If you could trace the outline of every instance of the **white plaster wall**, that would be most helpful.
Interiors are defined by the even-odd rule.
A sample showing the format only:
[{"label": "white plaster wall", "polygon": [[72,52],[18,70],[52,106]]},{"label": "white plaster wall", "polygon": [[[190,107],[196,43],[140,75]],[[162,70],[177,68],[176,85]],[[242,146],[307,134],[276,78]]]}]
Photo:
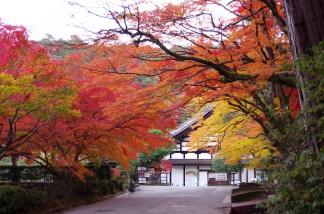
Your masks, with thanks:
[{"label": "white plaster wall", "polygon": [[249,179],[248,177],[249,181],[250,182],[255,182],[257,181],[253,178],[255,178],[254,175],[254,169],[250,169],[248,170],[249,174]]},{"label": "white plaster wall", "polygon": [[242,182],[246,182],[244,183],[248,182],[246,180],[246,174],[247,172],[245,167],[242,172]]},{"label": "white plaster wall", "polygon": [[183,159],[183,154],[179,153],[176,153],[172,154],[172,159]]},{"label": "white plaster wall", "polygon": [[240,174],[238,173],[237,172],[234,176],[234,182],[235,184],[240,183]]},{"label": "white plaster wall", "polygon": [[168,172],[167,176],[166,174],[167,178],[167,183],[171,183],[172,185],[171,177],[172,169],[169,174]]},{"label": "white plaster wall", "polygon": [[182,149],[182,151],[187,151],[192,147],[187,147],[183,146]]},{"label": "white plaster wall", "polygon": [[183,186],[183,166],[173,166],[171,173],[172,173],[171,178],[171,182],[173,186]]},{"label": "white plaster wall", "polygon": [[[248,183],[255,182],[251,179],[254,179],[254,169],[250,169],[244,168],[242,175],[242,182]],[[248,180],[246,180],[247,175],[246,177],[246,175],[248,174]]]},{"label": "white plaster wall", "polygon": [[185,186],[197,186],[198,177],[196,176],[198,176],[197,167],[195,166],[186,166],[185,171]]},{"label": "white plaster wall", "polygon": [[208,153],[203,153],[199,154],[199,159],[211,159],[211,155]]},{"label": "white plaster wall", "polygon": [[200,170],[199,175],[199,186],[207,186],[208,182],[207,172],[203,171],[205,172],[201,172]]},{"label": "white plaster wall", "polygon": [[185,154],[185,159],[197,159],[197,154],[193,153],[189,153]]}]

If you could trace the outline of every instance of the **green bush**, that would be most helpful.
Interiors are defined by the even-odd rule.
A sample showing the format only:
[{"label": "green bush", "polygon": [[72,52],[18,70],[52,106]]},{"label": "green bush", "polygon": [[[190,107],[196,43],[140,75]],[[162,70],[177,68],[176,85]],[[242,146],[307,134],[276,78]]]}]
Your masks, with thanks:
[{"label": "green bush", "polygon": [[123,183],[122,181],[114,180],[110,180],[108,181],[99,183],[98,185],[97,183],[97,187],[100,193],[105,194],[115,194],[119,191],[123,191],[124,189]]},{"label": "green bush", "polygon": [[[279,213],[292,214],[299,214],[310,213],[315,214],[324,213],[324,150],[323,146],[324,138],[324,134],[323,130],[324,124],[324,118],[323,114],[324,110],[324,50],[324,42],[322,42],[312,49],[311,53],[307,56],[303,56],[295,63],[297,67],[308,79],[306,83],[299,86],[307,95],[303,107],[304,111],[303,116],[299,116],[291,123],[284,128],[285,134],[281,135],[276,132],[273,136],[276,142],[281,142],[287,149],[287,154],[283,154],[280,160],[282,167],[273,170],[269,177],[275,181],[275,197],[264,204],[268,213],[275,214]],[[316,141],[319,151],[313,147],[312,140]]]},{"label": "green bush", "polygon": [[116,194],[117,192],[117,188],[114,181],[113,180],[109,180],[107,183],[108,186],[109,184],[110,190],[111,195],[112,194]]},{"label": "green bush", "polygon": [[324,185],[323,181],[324,175],[324,148],[319,155],[313,154],[308,151],[304,151],[296,162],[294,167],[284,170],[279,171],[276,175],[278,179],[278,184],[276,193],[276,197],[266,203],[265,206],[268,210],[267,212],[272,214],[281,213],[293,214],[316,213],[324,213]]},{"label": "green bush", "polygon": [[41,207],[48,203],[48,201],[49,201],[47,192],[41,191],[28,190],[27,193],[28,201],[27,199],[28,205],[28,207],[32,208],[35,207]]},{"label": "green bush", "polygon": [[35,208],[35,207],[39,208],[46,204],[48,201],[48,197],[46,192],[30,190],[27,190],[17,186],[13,186],[5,185],[4,186],[0,186],[0,213],[6,213],[6,214],[10,213],[14,214],[15,213],[21,213]]},{"label": "green bush", "polygon": [[111,192],[110,187],[111,186],[106,183],[100,183],[98,186],[99,192],[105,195]]},{"label": "green bush", "polygon": [[0,213],[18,213],[23,211],[26,210],[28,204],[27,199],[27,195],[26,191],[22,188],[15,186],[3,185],[5,186],[0,186]]},{"label": "green bush", "polygon": [[124,189],[123,182],[118,180],[112,180],[112,182],[113,182],[115,186],[117,191],[123,191]]},{"label": "green bush", "polygon": [[119,191],[124,191],[124,185],[123,181],[118,181],[118,187]]}]

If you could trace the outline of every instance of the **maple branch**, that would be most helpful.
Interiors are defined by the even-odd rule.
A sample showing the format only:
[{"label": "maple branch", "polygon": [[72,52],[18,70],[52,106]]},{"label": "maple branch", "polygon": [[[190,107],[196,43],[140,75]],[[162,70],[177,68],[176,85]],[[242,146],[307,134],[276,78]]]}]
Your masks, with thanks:
[{"label": "maple branch", "polygon": [[[222,87],[217,87],[209,85],[204,81],[200,81],[202,82],[195,83],[189,84],[191,83],[187,83],[184,85],[199,87],[201,87],[213,90],[217,90],[221,88]],[[198,84],[200,83],[205,83],[203,84]]]},{"label": "maple branch", "polygon": [[4,71],[5,72],[7,72],[13,69],[23,58],[29,51],[31,48],[30,46],[29,48],[27,48],[24,52],[14,63],[11,67]]},{"label": "maple branch", "polygon": [[[135,38],[134,43],[136,47],[141,43],[150,42],[158,46],[162,50],[166,53],[171,56],[178,61],[193,61],[201,64],[206,65],[218,71],[220,75],[225,76],[224,82],[231,82],[235,81],[240,80],[248,81],[255,78],[255,77],[248,75],[244,74],[240,74],[230,71],[228,67],[224,65],[214,63],[208,60],[192,56],[178,54],[168,48],[157,38],[150,33],[144,32],[139,29],[139,23],[137,23],[137,28],[130,28],[126,25],[123,26],[113,12],[109,11],[112,18],[119,27],[119,29],[113,29],[107,30],[105,34],[114,33],[124,34],[130,36],[130,38]],[[126,22],[126,16],[123,21]],[[99,35],[102,31],[98,32]]]},{"label": "maple branch", "polygon": [[[222,76],[221,81],[224,83],[228,83],[238,81],[247,81],[253,83],[258,77],[258,75],[253,75],[236,72],[236,64],[233,69],[231,69],[225,65],[227,63],[216,63],[210,60],[197,57],[185,52],[181,53],[174,51],[161,41],[159,36],[155,36],[150,32],[146,32],[141,29],[142,20],[140,15],[138,6],[135,8],[136,12],[132,13],[131,7],[123,5],[122,7],[123,11],[116,13],[107,7],[108,17],[116,23],[118,27],[114,29],[100,30],[97,34],[102,36],[94,42],[109,38],[116,34],[127,35],[132,39],[135,46],[138,46],[142,43],[149,42],[156,45],[173,59],[177,61],[189,61],[198,63],[197,66],[207,66],[217,71]],[[208,29],[204,29],[196,26],[194,26],[187,22],[186,24],[178,23],[187,18],[196,17],[206,15],[212,18],[210,14],[201,13],[194,15],[191,17],[183,17],[179,19],[170,18],[177,26],[181,27],[189,32],[202,36],[211,40],[216,41],[211,37],[203,32],[208,32]],[[295,87],[293,77],[282,77],[279,75],[274,75],[269,77],[268,81]],[[268,7],[267,3],[266,6],[264,6],[255,11],[242,5],[245,9],[251,11],[248,16],[242,16],[235,14],[242,19],[231,24],[234,25],[242,21],[248,19]],[[179,29],[182,38],[190,42],[194,45],[207,51],[211,51],[199,44],[186,36],[185,32]],[[262,47],[260,47],[261,54],[267,59],[269,59]],[[180,36],[180,34],[171,34],[164,31],[164,35],[175,36]],[[212,30],[209,32],[216,32],[223,35],[222,32]],[[134,22],[134,27],[131,27],[130,23]],[[222,30],[229,28],[226,25]],[[218,4],[226,9],[227,9],[224,5]],[[271,54],[272,50],[266,50]],[[129,16],[133,16],[132,20]],[[231,60],[227,62],[234,62]],[[214,22],[213,26],[216,27]]]},{"label": "maple branch", "polygon": [[239,111],[243,112],[246,115],[251,115],[251,116],[255,121],[259,123],[262,128],[264,132],[267,136],[269,135],[270,131],[269,127],[267,126],[265,122],[260,116],[256,114],[251,112],[250,110],[245,107],[239,99],[234,98],[234,100],[239,104],[234,104],[234,103],[229,101],[228,104],[234,107]]},{"label": "maple branch", "polygon": [[249,15],[242,17],[243,18],[235,22],[229,24],[222,29],[225,30],[228,28],[228,27],[237,25],[239,23],[247,19],[248,19],[253,16],[257,14],[264,9],[268,7],[266,6],[261,7],[259,10],[258,10],[254,12]]},{"label": "maple branch", "polygon": [[277,72],[272,74],[268,79],[269,83],[270,82],[281,84],[287,86],[287,87],[296,88],[296,79],[294,75],[291,71],[287,71],[289,72]]},{"label": "maple branch", "polygon": [[273,0],[258,0],[266,4],[269,9],[270,9],[272,13],[275,17],[278,22],[278,24],[281,30],[284,34],[288,36],[288,32],[286,28],[286,23],[284,19],[279,14],[278,10],[276,6],[277,6],[276,2]]}]

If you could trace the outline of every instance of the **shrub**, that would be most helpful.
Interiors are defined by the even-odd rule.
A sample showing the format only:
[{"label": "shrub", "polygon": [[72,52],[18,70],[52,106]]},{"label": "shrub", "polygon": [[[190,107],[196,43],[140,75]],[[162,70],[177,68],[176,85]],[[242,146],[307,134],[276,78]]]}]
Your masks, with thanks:
[{"label": "shrub", "polygon": [[35,207],[40,208],[45,205],[48,201],[48,197],[46,192],[30,190],[27,190],[17,186],[13,186],[5,185],[4,186],[0,186],[0,213],[21,213],[28,210],[35,209]]},{"label": "shrub", "polygon": [[[283,167],[279,170],[273,171],[272,176],[277,181],[276,192],[276,196],[265,204],[268,213],[274,214],[278,213],[293,214],[299,214],[310,213],[315,214],[320,213],[324,213],[324,150],[323,146],[319,152],[310,147],[310,139],[316,139],[318,148],[323,145],[324,135],[323,129],[324,121],[323,113],[324,109],[323,101],[324,99],[324,68],[323,64],[324,60],[324,42],[313,48],[310,55],[301,57],[296,63],[299,70],[303,72],[303,75],[310,77],[307,83],[300,85],[300,88],[307,93],[304,109],[304,117],[297,117],[293,124],[285,127],[286,134],[282,136],[276,136],[277,142],[283,142],[285,146],[289,146],[288,154],[282,159]],[[305,124],[309,129],[305,130]],[[314,132],[309,130],[315,130]]]},{"label": "shrub", "polygon": [[26,210],[28,204],[27,199],[27,195],[26,190],[20,187],[16,186],[3,185],[5,186],[0,186],[0,213],[18,213],[23,211]]},{"label": "shrub", "polygon": [[308,151],[304,151],[296,161],[294,166],[286,170],[282,170],[277,172],[278,184],[276,197],[266,203],[265,206],[268,210],[268,213],[274,214],[279,213],[295,214],[302,213],[324,213],[324,182],[323,184],[324,173],[323,169],[324,165],[324,148],[319,155],[313,154]]},{"label": "shrub", "polygon": [[124,185],[123,181],[118,181],[118,187],[119,191],[124,191]]},{"label": "shrub", "polygon": [[48,196],[47,192],[42,191],[28,190],[27,193],[27,197],[28,207],[32,208],[37,207],[41,207],[48,203]]},{"label": "shrub", "polygon": [[110,187],[111,189],[110,185],[109,185],[106,183],[100,183],[98,186],[99,192],[105,195],[111,192]]},{"label": "shrub", "polygon": [[110,193],[112,194],[116,194],[117,192],[117,188],[114,181],[113,180],[109,180],[107,183],[108,186],[109,184],[110,188]]},{"label": "shrub", "polygon": [[117,191],[123,191],[124,189],[123,182],[118,180],[112,180],[112,182],[113,182],[115,186]]}]

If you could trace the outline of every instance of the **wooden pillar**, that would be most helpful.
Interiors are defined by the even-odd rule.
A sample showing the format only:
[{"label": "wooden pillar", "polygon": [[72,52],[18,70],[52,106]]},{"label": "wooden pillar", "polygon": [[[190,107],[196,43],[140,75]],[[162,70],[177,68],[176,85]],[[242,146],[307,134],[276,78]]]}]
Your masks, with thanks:
[{"label": "wooden pillar", "polygon": [[199,169],[199,165],[197,165],[197,186],[199,186],[200,176]]},{"label": "wooden pillar", "polygon": [[186,166],[184,164],[183,169],[183,186],[185,186],[185,176],[186,176],[185,172]]},{"label": "wooden pillar", "polygon": [[254,167],[254,180],[256,180],[256,169]]}]

